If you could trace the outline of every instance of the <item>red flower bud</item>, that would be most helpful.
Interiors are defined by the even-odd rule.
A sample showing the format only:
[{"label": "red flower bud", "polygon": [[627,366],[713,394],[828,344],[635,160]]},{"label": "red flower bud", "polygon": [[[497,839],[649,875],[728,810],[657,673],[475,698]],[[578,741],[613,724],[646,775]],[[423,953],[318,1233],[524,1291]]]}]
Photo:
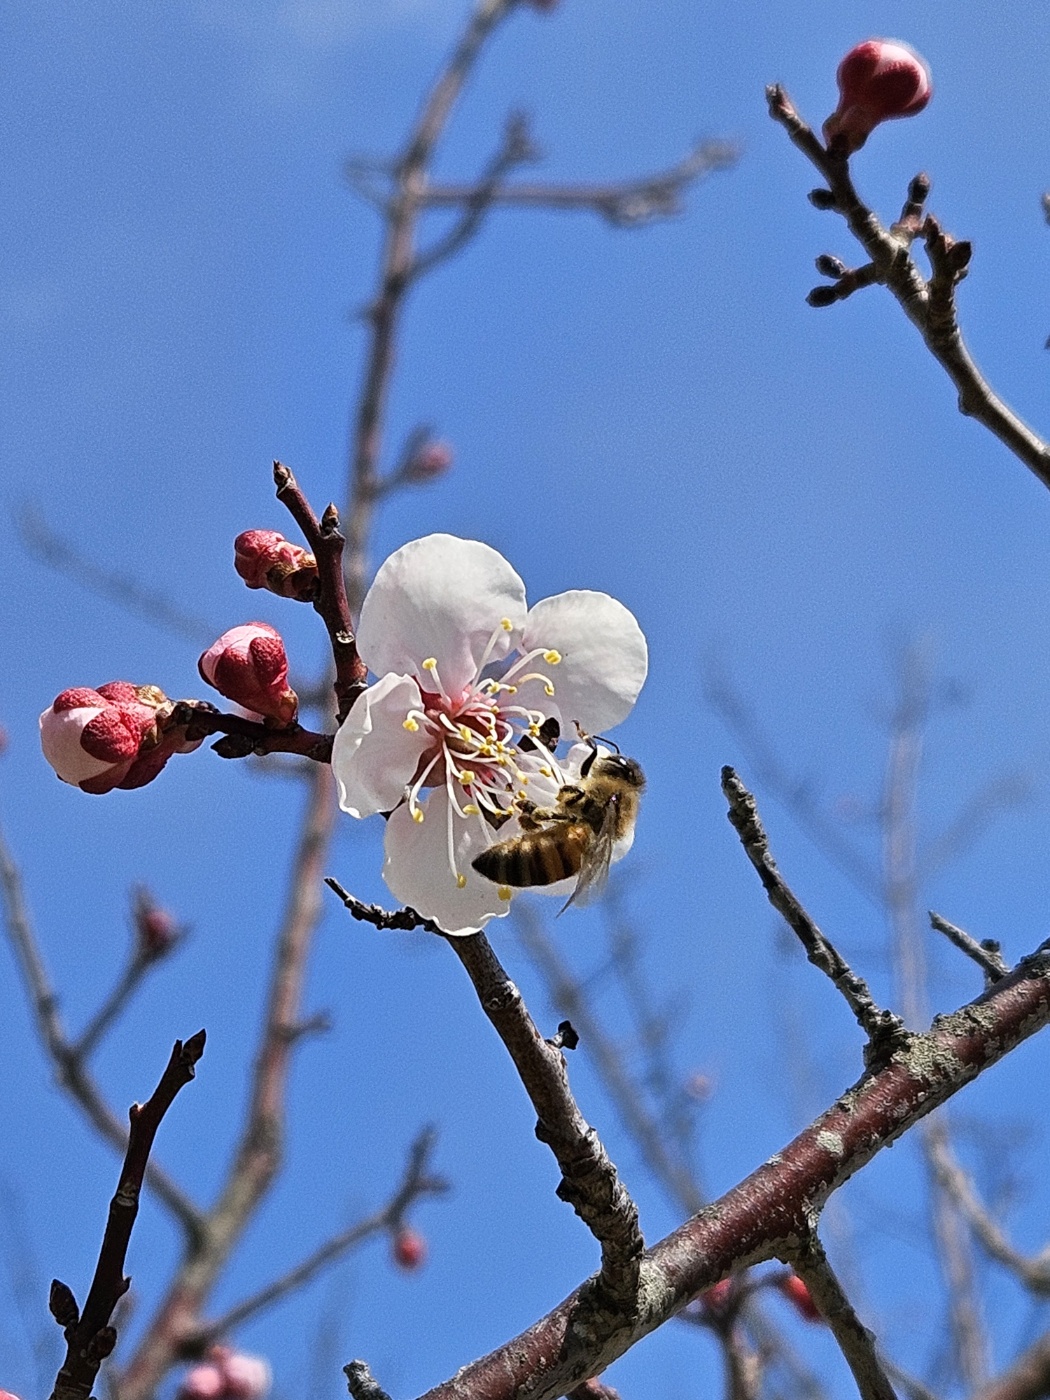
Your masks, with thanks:
[{"label": "red flower bud", "polygon": [[806,1320],[812,1322],[822,1322],[823,1318],[815,1303],[805,1282],[795,1274],[788,1274],[777,1285],[786,1298],[790,1300],[802,1317]]},{"label": "red flower bud", "polygon": [[226,697],[257,715],[273,721],[276,727],[286,727],[295,721],[298,705],[297,695],[287,684],[288,664],[283,640],[275,629],[266,624],[256,622],[237,626],[224,633],[199,659],[198,666],[202,678]]},{"label": "red flower bud", "polygon": [[78,687],[63,691],[40,717],[41,741],[44,754],[61,779],[90,793],[105,793],[116,787],[129,788],[141,787],[156,777],[172,754],[194,750],[201,741],[186,743],[184,730],[166,726],[175,706],[159,688],[114,681],[96,689]]},{"label": "red flower bud", "polygon": [[403,1270],[412,1271],[421,1267],[426,1258],[427,1248],[425,1238],[417,1232],[408,1227],[401,1227],[394,1238],[392,1251],[395,1262]]},{"label": "red flower bud", "polygon": [[701,1293],[698,1298],[706,1310],[716,1315],[724,1314],[732,1295],[734,1284],[732,1278],[726,1278]]},{"label": "red flower bud", "polygon": [[451,466],[454,456],[453,450],[450,444],[437,440],[430,440],[423,443],[410,457],[403,470],[403,479],[412,482],[423,482],[432,480],[444,474]]},{"label": "red flower bud", "polygon": [[932,93],[930,71],[924,59],[906,44],[895,40],[871,39],[855,46],[842,60],[837,73],[840,98],[837,110],[824,122],[823,133],[829,149],[850,153],[861,148],[872,130],[882,121],[916,114],[926,106]]},{"label": "red flower bud", "polygon": [[265,588],[279,595],[301,601],[312,601],[317,592],[318,574],[315,556],[300,546],[290,542],[276,531],[256,529],[243,532],[235,540],[235,570],[251,589]]},{"label": "red flower bud", "polygon": [[134,910],[134,927],[141,954],[153,959],[161,958],[171,950],[180,939],[182,932],[172,913],[154,902],[148,890],[141,888],[135,891]]}]

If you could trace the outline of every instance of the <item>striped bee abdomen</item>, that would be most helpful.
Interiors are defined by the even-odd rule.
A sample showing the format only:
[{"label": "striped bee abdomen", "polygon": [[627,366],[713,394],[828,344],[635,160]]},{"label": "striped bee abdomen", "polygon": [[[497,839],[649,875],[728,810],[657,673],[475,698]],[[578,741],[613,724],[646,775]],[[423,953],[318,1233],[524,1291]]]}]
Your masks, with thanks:
[{"label": "striped bee abdomen", "polygon": [[476,856],[472,863],[473,869],[492,882],[519,888],[551,884],[578,874],[588,847],[595,837],[589,824],[574,822],[554,822],[539,831],[527,832],[494,845]]}]

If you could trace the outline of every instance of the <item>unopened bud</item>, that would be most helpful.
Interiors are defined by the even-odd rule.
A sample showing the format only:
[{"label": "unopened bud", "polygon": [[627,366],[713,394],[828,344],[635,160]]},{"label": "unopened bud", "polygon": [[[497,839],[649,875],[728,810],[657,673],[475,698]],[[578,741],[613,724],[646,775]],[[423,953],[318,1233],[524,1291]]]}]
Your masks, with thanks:
[{"label": "unopened bud", "polygon": [[223,1366],[226,1400],[260,1400],[268,1393],[271,1382],[271,1372],[269,1364],[262,1358],[234,1352],[228,1357]]},{"label": "unopened bud", "polygon": [[427,1248],[424,1237],[409,1227],[403,1227],[396,1232],[393,1243],[393,1256],[397,1265],[404,1270],[412,1271],[421,1267],[426,1258]]},{"label": "unopened bud", "polygon": [[805,1320],[812,1322],[822,1322],[823,1318],[813,1299],[808,1287],[800,1277],[793,1273],[784,1277],[777,1286]]},{"label": "unopened bud", "polygon": [[173,914],[154,902],[148,890],[141,888],[135,892],[133,916],[136,937],[142,954],[151,959],[161,958],[178,942],[182,932]]},{"label": "unopened bud", "polygon": [[430,440],[423,443],[410,457],[403,470],[403,479],[412,482],[423,482],[432,480],[444,474],[451,467],[454,457],[453,449],[450,444],[437,440]]},{"label": "unopened bud", "polygon": [[860,149],[875,126],[883,121],[917,114],[926,106],[932,93],[930,70],[924,59],[905,43],[895,40],[871,39],[854,46],[840,63],[837,73],[840,98],[837,110],[824,122],[823,133],[829,149],[848,154]]},{"label": "unopened bud", "polygon": [[717,1316],[724,1315],[732,1297],[734,1284],[732,1279],[726,1278],[700,1294],[699,1299],[707,1311]]},{"label": "unopened bud", "polygon": [[175,706],[157,686],[135,686],[127,682],[110,682],[96,689],[78,687],[63,691],[40,717],[41,742],[44,755],[61,779],[90,793],[105,793],[116,787],[135,788],[153,780],[173,753],[189,751],[199,746],[200,740],[187,744],[184,731],[170,729],[165,725]]},{"label": "unopened bud", "polygon": [[311,602],[317,594],[318,573],[315,555],[289,541],[276,531],[256,529],[243,532],[235,540],[235,569],[250,589],[264,588],[281,596]]},{"label": "unopened bud", "polygon": [[287,683],[288,664],[283,640],[278,632],[267,624],[256,622],[235,627],[224,633],[199,659],[198,666],[202,678],[227,698],[256,714],[271,720],[278,727],[286,727],[295,721],[299,700]]}]

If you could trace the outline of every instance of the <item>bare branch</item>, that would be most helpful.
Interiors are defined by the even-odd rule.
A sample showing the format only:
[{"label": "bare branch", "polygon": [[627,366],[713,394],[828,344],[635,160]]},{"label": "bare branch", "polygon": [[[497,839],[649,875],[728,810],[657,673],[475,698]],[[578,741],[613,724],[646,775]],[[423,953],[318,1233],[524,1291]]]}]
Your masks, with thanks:
[{"label": "bare branch", "polygon": [[[19,962],[41,1041],[55,1068],[59,1084],[79,1106],[100,1136],[120,1152],[126,1151],[128,1139],[126,1130],[106,1103],[86,1066],[83,1054],[77,1052],[65,1031],[58,1007],[58,997],[51,985],[27,910],[20,874],[4,838],[0,833],[0,885],[3,891],[6,930]],[[161,1168],[151,1161],[146,1167],[146,1182],[179,1223],[189,1240],[199,1239],[204,1217],[197,1207]]]},{"label": "bare branch", "polygon": [[321,764],[330,764],[333,735],[310,731],[297,723],[278,729],[240,715],[221,712],[208,702],[196,700],[177,701],[165,724],[170,728],[185,727],[188,740],[202,739],[215,734],[223,735],[212,748],[220,757],[234,759],[251,755],[264,756],[280,753],[295,754]]},{"label": "bare branch", "polygon": [[357,921],[366,922],[383,931],[409,931],[418,929],[444,937],[444,933],[435,922],[425,918],[409,907],[394,911],[387,911],[375,904],[365,904],[352,895],[333,877],[325,877],[324,882],[340,899],[351,914]]},{"label": "bare branch", "polygon": [[975,1393],[970,1400],[1042,1400],[1050,1394],[1050,1332],[1042,1336],[1017,1358],[1007,1370]]},{"label": "bare branch", "polygon": [[600,1371],[698,1295],[732,1271],[778,1255],[791,1237],[804,1235],[832,1192],[928,1113],[1050,1021],[1050,939],[1000,983],[951,1015],[939,1017],[930,1032],[917,1035],[886,1064],[867,1074],[799,1136],[718,1201],[711,1204],[646,1253],[641,1264],[642,1285],[638,1309],[596,1311],[590,1281],[525,1332],[427,1393],[427,1400],[553,1400]]},{"label": "bare branch", "polygon": [[[1027,426],[994,392],[975,364],[963,340],[956,318],[955,289],[967,272],[972,250],[969,242],[958,242],[943,231],[931,215],[919,224],[929,185],[927,176],[915,177],[899,223],[888,230],[860,199],[851,180],[848,158],[829,152],[798,114],[783,88],[775,84],[766,90],[771,117],[784,127],[794,145],[808,158],[826,181],[829,188],[814,192],[813,200],[820,208],[833,209],[842,215],[872,261],[876,279],[888,288],[920,333],[928,349],[949,375],[959,392],[959,411],[980,421],[1045,484],[1050,487],[1050,446]],[[910,252],[910,242],[921,232],[932,268],[931,277],[925,280]]]},{"label": "bare branch", "polygon": [[1043,1296],[1050,1295],[1050,1246],[1034,1257],[1024,1255],[1013,1246],[979,1199],[972,1180],[956,1159],[946,1134],[939,1134],[929,1139],[930,1157],[940,1185],[951,1197],[976,1238],[989,1256],[1009,1270],[1033,1293]]},{"label": "bare branch", "polygon": [[571,1205],[602,1246],[602,1266],[596,1290],[604,1306],[611,1298],[620,1307],[632,1307],[638,1289],[639,1263],[644,1246],[636,1207],[624,1187],[595,1130],[584,1120],[570,1089],[563,1054],[543,1038],[532,1019],[516,986],[511,982],[483,933],[465,937],[448,937],[448,941],[469,975],[484,1011],[507,1048],[537,1114],[536,1136],[551,1148],[563,1175],[556,1194]]},{"label": "bare branch", "polygon": [[[514,207],[527,207],[569,212],[592,211],[617,227],[632,227],[679,215],[682,211],[682,194],[692,184],[715,172],[732,168],[739,156],[739,149],[728,141],[706,140],[698,143],[684,159],[665,171],[620,181],[567,183],[547,182],[522,183],[495,187],[487,193],[487,203]],[[470,206],[485,193],[481,182],[474,184],[429,184],[421,202],[431,208]]]},{"label": "bare branch", "polygon": [[798,1251],[791,1251],[787,1257],[807,1287],[814,1302],[830,1328],[854,1377],[862,1400],[896,1400],[896,1396],[885,1369],[877,1353],[873,1334],[862,1324],[831,1267],[818,1238],[812,1233],[805,1237],[803,1246]]},{"label": "bare branch", "polygon": [[999,950],[999,945],[993,940],[984,940],[979,942],[963,930],[933,911],[929,911],[930,924],[933,929],[945,935],[950,942],[980,966],[989,982],[999,981],[1009,970]]},{"label": "bare branch", "polygon": [[375,1235],[396,1229],[410,1207],[423,1196],[444,1194],[448,1189],[448,1182],[430,1173],[429,1162],[435,1139],[433,1129],[426,1129],[417,1138],[411,1148],[402,1180],[386,1205],[325,1242],[297,1265],[211,1322],[183,1347],[187,1356],[195,1355],[208,1344],[230,1334],[234,1328],[308,1283],[324,1269]]},{"label": "bare branch", "polygon": [[128,1146],[118,1186],[110,1205],[109,1216],[92,1283],[83,1310],[79,1314],[70,1290],[56,1281],[52,1288],[52,1310],[65,1329],[67,1352],[50,1400],[88,1400],[102,1360],[111,1353],[117,1337],[111,1322],[114,1309],[130,1286],[124,1267],[148,1159],[157,1130],[180,1089],[194,1077],[195,1067],[203,1052],[206,1038],[203,1030],[185,1042],[176,1041],[167,1066],[154,1093],[145,1104],[131,1106]]},{"label": "bare branch", "polygon": [[722,786],[729,805],[728,816],[762,882],[770,902],[796,934],[806,951],[807,959],[830,979],[843,996],[869,1040],[865,1061],[889,1054],[906,1042],[906,1034],[900,1018],[876,1005],[864,979],[855,973],[817,926],[784,881],[769,850],[767,838],[761,824],[754,798],[731,767],[722,769]]},{"label": "bare branch", "polygon": [[117,570],[108,568],[89,558],[81,548],[59,534],[35,508],[25,505],[17,514],[16,523],[21,539],[28,549],[50,567],[80,584],[96,595],[109,599],[128,612],[137,615],[163,631],[199,646],[206,646],[222,631],[206,620],[183,610],[162,593],[146,588],[136,579]]},{"label": "bare branch", "polygon": [[362,1360],[353,1360],[344,1367],[344,1372],[347,1378],[348,1391],[354,1400],[390,1400],[389,1395],[379,1386],[366,1362]]}]

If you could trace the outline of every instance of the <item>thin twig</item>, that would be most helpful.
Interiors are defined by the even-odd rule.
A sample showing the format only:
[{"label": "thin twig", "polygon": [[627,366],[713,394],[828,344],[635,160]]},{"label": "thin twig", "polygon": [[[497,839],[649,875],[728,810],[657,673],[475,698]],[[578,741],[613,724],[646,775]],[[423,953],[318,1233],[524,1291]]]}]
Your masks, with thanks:
[{"label": "thin twig", "polygon": [[834,1272],[816,1235],[810,1232],[800,1249],[791,1252],[788,1260],[806,1285],[813,1300],[830,1329],[854,1377],[862,1400],[896,1400],[895,1392],[876,1350],[874,1336],[861,1322]]},{"label": "thin twig", "polygon": [[621,1309],[593,1331],[580,1328],[581,1311],[587,1307],[590,1285],[583,1285],[533,1326],[427,1393],[423,1400],[552,1400],[599,1372],[666,1321],[695,1296],[734,1270],[779,1255],[792,1236],[802,1237],[831,1194],[876,1155],[1020,1043],[1050,1023],[1050,940],[1005,978],[972,1003],[938,1020],[928,1033],[918,1034],[887,1063],[873,1069],[793,1140],[747,1178],[647,1252],[642,1262],[642,1306],[626,1316]]},{"label": "thin twig", "polygon": [[[680,214],[682,210],[681,195],[688,186],[711,173],[732,168],[740,152],[731,142],[708,140],[698,143],[684,159],[665,171],[619,181],[570,183],[538,182],[501,185],[487,192],[487,203],[514,207],[528,207],[570,212],[590,210],[617,227],[631,227]],[[421,201],[430,208],[470,206],[483,194],[481,182],[472,184],[429,183]]]},{"label": "thin twig", "polygon": [[1050,1394],[1050,1333],[1046,1333],[1017,1357],[1007,1370],[984,1386],[971,1396],[971,1400],[1042,1400]]},{"label": "thin twig", "polygon": [[868,1039],[870,1052],[866,1059],[877,1059],[901,1045],[906,1037],[900,1017],[877,1006],[864,979],[855,973],[817,926],[784,881],[769,850],[768,841],[761,824],[754,798],[731,767],[722,769],[722,788],[729,804],[728,816],[761,880],[771,904],[782,916],[803,945],[808,960],[828,977],[843,996]]},{"label": "thin twig", "polygon": [[931,927],[946,936],[950,942],[980,966],[989,982],[996,982],[1006,975],[1009,969],[999,950],[999,945],[992,940],[977,941],[972,936],[937,913],[931,910],[929,916]]},{"label": "thin twig", "polygon": [[571,1092],[563,1054],[544,1039],[532,1019],[516,986],[511,982],[483,933],[464,937],[451,937],[447,940],[467,971],[484,1011],[507,1048],[538,1117],[535,1134],[552,1149],[563,1177],[556,1191],[586,1223],[602,1247],[602,1268],[597,1280],[599,1308],[611,1297],[620,1308],[632,1306],[637,1297],[640,1258],[644,1247],[637,1210],[595,1130],[584,1119]]},{"label": "thin twig", "polygon": [[80,1315],[68,1287],[55,1282],[52,1287],[53,1310],[65,1329],[67,1352],[50,1400],[88,1400],[102,1360],[111,1353],[117,1335],[110,1322],[116,1305],[131,1286],[124,1274],[124,1265],[149,1156],[157,1130],[180,1089],[194,1077],[195,1067],[203,1052],[206,1038],[203,1029],[184,1043],[176,1040],[167,1066],[154,1093],[145,1104],[131,1106],[128,1145],[117,1189],[110,1205],[109,1215],[92,1283]]},{"label": "thin twig", "polygon": [[185,728],[187,740],[201,739],[217,734],[224,736],[212,748],[223,758],[242,758],[252,754],[260,756],[282,753],[299,755],[321,764],[330,764],[333,735],[308,730],[297,723],[281,728],[275,728],[241,715],[222,713],[208,702],[194,700],[177,701],[166,723],[169,728]]},{"label": "thin twig", "polygon": [[929,1142],[931,1160],[942,1188],[951,1195],[956,1207],[987,1254],[1010,1271],[1033,1293],[1043,1296],[1050,1295],[1050,1246],[1035,1256],[1029,1257],[1015,1249],[979,1199],[971,1179],[956,1159],[947,1138],[941,1134]]},{"label": "thin twig", "polygon": [[[81,1055],[77,1053],[65,1031],[59,1011],[58,998],[50,982],[26,906],[21,876],[8,847],[0,832],[0,884],[3,890],[6,930],[21,967],[40,1039],[56,1071],[58,1082],[80,1108],[101,1137],[122,1153],[127,1147],[128,1133],[104,1100]],[[181,1226],[188,1240],[199,1239],[203,1224],[202,1212],[157,1164],[149,1161],[145,1181]]]},{"label": "thin twig", "polygon": [[337,896],[356,920],[366,922],[383,931],[409,931],[418,929],[444,937],[444,931],[434,922],[418,914],[414,909],[407,907],[394,911],[387,911],[377,904],[366,904],[352,895],[333,877],[325,877],[324,882]]},{"label": "thin twig", "polygon": [[183,1349],[187,1356],[197,1355],[209,1343],[231,1334],[234,1328],[305,1285],[324,1269],[373,1236],[396,1228],[410,1207],[423,1196],[444,1194],[448,1189],[448,1182],[430,1173],[429,1162],[435,1140],[434,1130],[426,1128],[412,1145],[402,1180],[386,1205],[328,1240],[293,1268],[207,1324]]},{"label": "thin twig", "polygon": [[[850,176],[848,159],[829,152],[797,112],[783,88],[776,84],[767,89],[770,116],[784,127],[794,145],[808,158],[826,181],[829,189],[814,192],[817,206],[839,211],[875,265],[877,280],[887,286],[959,391],[959,411],[980,421],[1050,488],[1050,446],[1027,426],[993,391],[975,364],[963,340],[956,318],[955,287],[966,273],[971,254],[970,243],[954,241],[930,215],[918,225],[930,181],[923,175],[912,182],[900,225],[888,230],[858,196]],[[910,252],[910,242],[920,230],[933,271],[929,281],[923,277]]]}]

